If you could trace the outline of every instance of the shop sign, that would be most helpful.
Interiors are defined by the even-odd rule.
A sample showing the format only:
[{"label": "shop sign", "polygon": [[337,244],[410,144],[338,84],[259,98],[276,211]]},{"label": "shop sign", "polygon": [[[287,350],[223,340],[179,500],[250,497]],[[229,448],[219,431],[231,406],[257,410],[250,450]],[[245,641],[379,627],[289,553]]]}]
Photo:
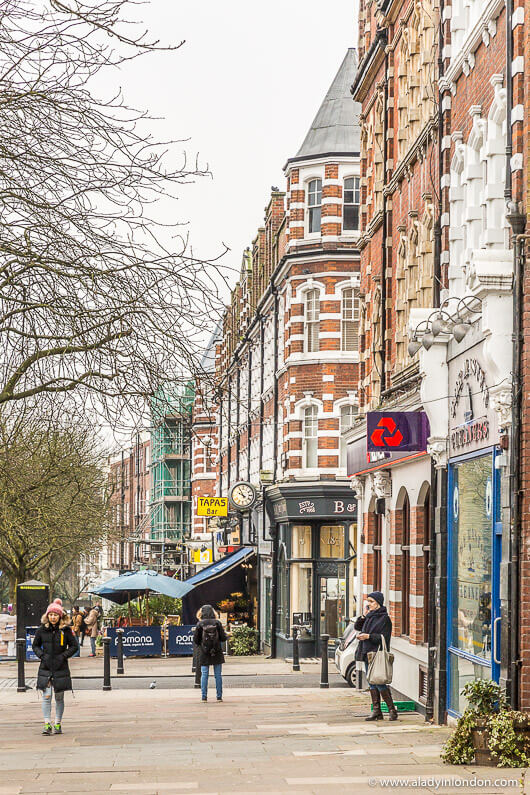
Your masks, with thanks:
[{"label": "shop sign", "polygon": [[216,516],[227,517],[228,513],[228,498],[224,497],[198,497],[197,510],[197,516],[202,517],[207,517]]},{"label": "shop sign", "polygon": [[429,431],[429,425],[425,412],[367,412],[367,452],[417,452],[425,450]]},{"label": "shop sign", "polygon": [[479,358],[480,352],[473,355],[467,354],[450,363],[450,383],[452,383],[452,396],[450,402],[450,443],[451,455],[455,456],[460,455],[487,447],[495,443],[496,417],[490,406],[490,398],[486,372]]},{"label": "shop sign", "polygon": [[372,470],[383,469],[390,466],[395,462],[402,461],[426,455],[426,448],[416,453],[409,453],[405,451],[394,452],[389,451],[373,452],[367,451],[367,441],[365,436],[347,445],[347,472],[348,476],[353,476],[365,473]]},{"label": "shop sign", "polygon": [[356,518],[357,504],[353,496],[348,495],[346,498],[335,498],[320,497],[297,499],[293,497],[279,499],[273,503],[273,512],[275,520],[303,517],[311,518],[332,517]]},{"label": "shop sign", "polygon": [[189,656],[193,655],[193,637],[195,626],[191,625],[174,626],[170,625],[168,629],[167,651],[169,655],[184,655]]},{"label": "shop sign", "polygon": [[[162,652],[161,629],[160,625],[150,627],[126,627],[123,631],[123,650],[124,656],[161,656]],[[118,641],[116,628],[106,628],[107,636],[111,638],[110,651],[111,657],[117,657],[117,647]]]}]

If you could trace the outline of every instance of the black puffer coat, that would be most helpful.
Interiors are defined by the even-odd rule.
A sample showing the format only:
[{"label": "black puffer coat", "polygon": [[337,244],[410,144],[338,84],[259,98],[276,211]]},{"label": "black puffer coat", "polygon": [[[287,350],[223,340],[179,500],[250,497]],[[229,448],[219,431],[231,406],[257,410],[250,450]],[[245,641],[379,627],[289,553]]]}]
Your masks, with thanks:
[{"label": "black puffer coat", "polygon": [[54,626],[46,619],[36,632],[33,643],[33,651],[40,660],[37,682],[37,689],[42,690],[46,689],[51,678],[55,692],[63,692],[72,689],[71,676],[67,660],[74,655],[78,649],[79,645],[67,620],[63,619]]},{"label": "black puffer coat", "polygon": [[199,663],[202,666],[222,664],[226,661],[220,644],[217,652],[213,655],[206,655],[203,651],[201,645],[204,626],[217,625],[220,643],[226,641],[227,637],[224,629],[220,621],[214,618],[208,618],[199,621],[195,629],[193,642],[198,649]]},{"label": "black puffer coat", "polygon": [[389,650],[392,631],[392,622],[385,606],[382,606],[377,609],[369,612],[366,616],[361,616],[356,619],[354,626],[355,630],[360,632],[370,634],[370,639],[359,641],[355,656],[355,660],[361,660],[366,662],[368,653],[377,651],[381,646],[381,638],[384,637],[387,645],[387,650]]}]

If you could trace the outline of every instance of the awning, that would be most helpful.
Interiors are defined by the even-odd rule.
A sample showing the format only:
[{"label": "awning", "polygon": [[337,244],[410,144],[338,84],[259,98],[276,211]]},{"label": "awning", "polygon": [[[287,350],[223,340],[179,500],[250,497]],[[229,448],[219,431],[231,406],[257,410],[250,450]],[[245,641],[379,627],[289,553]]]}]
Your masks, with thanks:
[{"label": "awning", "polygon": [[216,579],[227,573],[255,554],[255,549],[252,547],[242,547],[231,554],[226,556],[219,561],[204,568],[199,572],[185,581],[185,584],[194,587]]}]

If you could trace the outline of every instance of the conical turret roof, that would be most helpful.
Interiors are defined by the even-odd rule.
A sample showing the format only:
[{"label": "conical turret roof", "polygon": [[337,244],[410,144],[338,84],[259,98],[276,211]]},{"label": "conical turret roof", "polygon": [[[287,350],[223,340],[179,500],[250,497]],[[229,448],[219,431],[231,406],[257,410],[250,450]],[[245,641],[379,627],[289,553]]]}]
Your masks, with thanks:
[{"label": "conical turret roof", "polygon": [[359,122],[360,104],[353,101],[350,90],[357,68],[358,60],[356,48],[349,48],[337,73],[324,99],[302,144],[295,157],[289,159],[287,164],[302,160],[334,154],[350,155],[360,153],[360,135]]}]

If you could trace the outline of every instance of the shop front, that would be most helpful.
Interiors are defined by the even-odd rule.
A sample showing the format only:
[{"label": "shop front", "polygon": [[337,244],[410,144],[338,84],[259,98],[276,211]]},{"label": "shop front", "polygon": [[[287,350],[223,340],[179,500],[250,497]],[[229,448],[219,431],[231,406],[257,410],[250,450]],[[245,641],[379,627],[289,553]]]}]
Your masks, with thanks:
[{"label": "shop front", "polygon": [[447,667],[448,673],[447,704],[449,715],[460,715],[467,706],[460,692],[467,682],[479,678],[499,680],[500,666],[500,576],[502,529],[500,501],[500,454],[497,415],[491,404],[489,381],[482,350],[479,344],[449,362],[449,379],[451,396],[450,413],[448,492],[448,575]]},{"label": "shop front", "polygon": [[301,656],[316,656],[319,652],[321,635],[328,634],[332,650],[343,633],[349,618],[355,614],[355,602],[357,569],[356,552],[356,501],[349,487],[342,483],[287,483],[267,489],[267,507],[271,520],[274,543],[271,587],[276,589],[276,598],[271,598],[271,633],[275,635],[275,655],[285,657],[292,655],[293,628],[297,627]]}]

